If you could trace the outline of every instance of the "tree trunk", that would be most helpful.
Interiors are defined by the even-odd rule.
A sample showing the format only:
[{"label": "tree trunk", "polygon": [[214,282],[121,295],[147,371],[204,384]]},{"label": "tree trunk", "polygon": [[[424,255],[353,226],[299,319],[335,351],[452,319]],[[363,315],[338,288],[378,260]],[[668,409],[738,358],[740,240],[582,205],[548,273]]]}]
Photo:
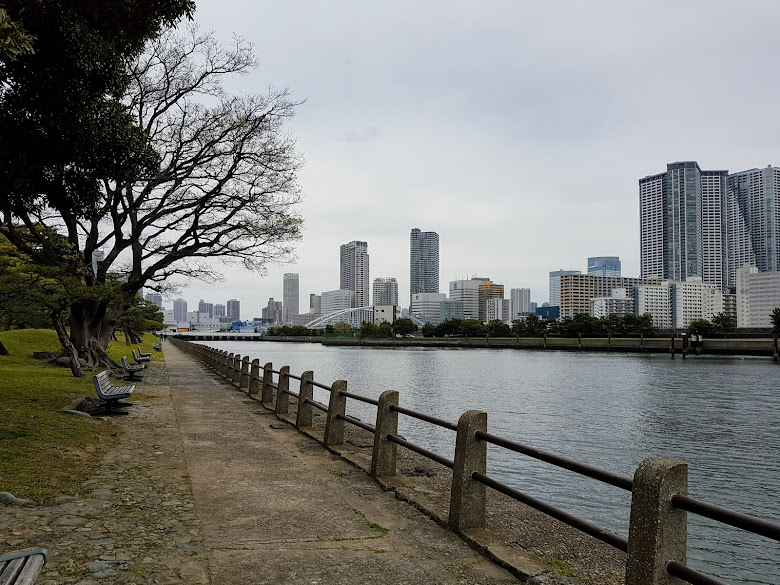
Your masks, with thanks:
[{"label": "tree trunk", "polygon": [[60,316],[58,313],[51,313],[52,321],[60,342],[66,355],[69,357],[71,370],[74,377],[84,377],[85,375],[80,364],[78,352],[68,336],[64,325]]},{"label": "tree trunk", "polygon": [[104,301],[79,300],[70,306],[70,334],[69,341],[76,349],[79,356],[85,359],[88,367],[93,368],[103,367],[110,368],[120,368],[121,366],[107,355],[106,351],[113,332],[113,327],[118,317],[118,311],[108,310],[108,303]]},{"label": "tree trunk", "polygon": [[0,355],[9,355],[9,353],[0,340]]}]

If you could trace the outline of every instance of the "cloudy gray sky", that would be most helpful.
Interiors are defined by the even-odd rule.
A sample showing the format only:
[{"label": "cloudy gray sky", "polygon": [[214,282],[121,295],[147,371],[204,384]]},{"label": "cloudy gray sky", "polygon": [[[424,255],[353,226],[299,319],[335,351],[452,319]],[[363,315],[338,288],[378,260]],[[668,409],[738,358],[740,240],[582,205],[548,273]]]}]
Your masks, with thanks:
[{"label": "cloudy gray sky", "polygon": [[307,163],[299,178],[305,197],[301,207],[306,226],[295,265],[271,266],[265,278],[237,269],[226,269],[224,282],[213,287],[192,283],[181,295],[192,304],[240,299],[243,318],[257,317],[270,296],[281,301],[283,272],[300,273],[301,311],[308,311],[308,294],[339,288],[339,245],[355,239],[369,242],[371,277],[396,276],[402,305],[409,294],[409,232],[412,227],[439,232],[441,290],[446,293],[448,281],[472,275],[487,276],[509,288],[530,287],[533,301],[546,302],[549,270],[586,268],[587,256],[620,255],[625,276],[639,276],[638,178],[665,170],[666,162],[696,159],[703,168],[736,171],[780,163],[780,118],[777,114],[780,4],[772,0],[710,1],[432,1],[198,0],[197,20],[226,41],[235,33],[252,42],[262,66],[237,86],[245,90],[288,86],[303,103],[289,126]]}]

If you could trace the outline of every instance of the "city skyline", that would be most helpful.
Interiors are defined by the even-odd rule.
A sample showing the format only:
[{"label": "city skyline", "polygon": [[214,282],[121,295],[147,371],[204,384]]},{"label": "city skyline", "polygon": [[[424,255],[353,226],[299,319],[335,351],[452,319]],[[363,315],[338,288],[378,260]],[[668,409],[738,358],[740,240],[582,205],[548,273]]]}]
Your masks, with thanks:
[{"label": "city skyline", "polygon": [[[699,160],[709,168],[738,172],[780,161],[774,94],[777,82],[767,74],[780,43],[772,28],[780,13],[780,5],[749,0],[738,6],[707,2],[634,4],[604,2],[524,5],[491,1],[451,5],[425,0],[415,4],[414,19],[404,3],[384,6],[379,20],[374,6],[348,1],[334,6],[307,4],[304,12],[294,5],[227,0],[199,2],[196,17],[227,43],[234,32],[253,42],[262,67],[233,84],[237,91],[289,86],[295,99],[304,100],[289,128],[307,162],[299,177],[305,197],[300,207],[305,223],[295,263],[269,267],[265,277],[227,266],[224,281],[213,286],[196,283],[179,293],[190,301],[241,298],[243,315],[258,315],[269,297],[282,298],[280,283],[285,272],[299,272],[301,295],[337,289],[335,247],[354,239],[371,243],[371,274],[398,278],[400,299],[408,299],[408,233],[416,225],[440,234],[440,291],[447,282],[477,274],[511,287],[529,287],[534,303],[547,301],[548,271],[559,269],[587,270],[586,257],[620,255],[623,275],[639,276],[639,215],[636,180],[676,160]],[[712,79],[729,77],[715,92],[683,68],[668,65],[687,61]],[[649,92],[647,83],[664,70],[664,81]]]}]

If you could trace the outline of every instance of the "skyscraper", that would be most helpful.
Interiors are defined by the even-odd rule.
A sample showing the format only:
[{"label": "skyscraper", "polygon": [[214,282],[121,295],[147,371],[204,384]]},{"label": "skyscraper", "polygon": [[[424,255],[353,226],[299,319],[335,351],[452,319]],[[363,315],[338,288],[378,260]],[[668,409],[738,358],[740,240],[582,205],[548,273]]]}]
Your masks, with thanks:
[{"label": "skyscraper", "polygon": [[726,286],[727,232],[726,193],[727,170],[706,171],[701,169],[696,161],[668,163],[666,172],[639,179],[640,205],[640,227],[641,277],[657,276],[677,281],[683,281],[690,277],[697,277],[720,288]]},{"label": "skyscraper", "polygon": [[449,300],[456,301],[462,303],[464,319],[479,319],[480,306],[479,299],[479,286],[484,282],[490,279],[486,278],[474,277],[472,279],[466,280],[449,281]]},{"label": "skyscraper", "polygon": [[410,304],[413,295],[419,293],[439,293],[439,235],[435,232],[422,232],[417,228],[413,228],[410,234]]},{"label": "skyscraper", "polygon": [[510,297],[511,305],[509,318],[513,320],[518,318],[522,314],[526,314],[531,312],[530,301],[530,288],[515,288],[510,290]]},{"label": "skyscraper", "polygon": [[373,286],[372,305],[385,305],[398,306],[398,284],[396,278],[392,277],[380,278],[382,277],[374,279]]},{"label": "skyscraper", "polygon": [[500,284],[496,284],[489,280],[485,280],[478,286],[479,312],[479,320],[483,321],[483,322],[487,320],[487,301],[491,299],[504,299],[504,286]]},{"label": "skyscraper", "polygon": [[283,307],[282,322],[285,324],[291,324],[293,315],[299,315],[299,275],[296,273],[285,273],[283,276]]},{"label": "skyscraper", "polygon": [[213,303],[207,303],[202,299],[199,301],[198,312],[203,313],[207,313],[210,318],[214,316],[213,313]]},{"label": "skyscraper", "polygon": [[321,313],[321,296],[311,292],[310,296],[309,313]]},{"label": "skyscraper", "polygon": [[587,273],[599,276],[606,276],[621,277],[621,263],[619,257],[615,256],[606,256],[602,257],[588,257],[588,264]]},{"label": "skyscraper", "polygon": [[173,311],[174,321],[179,322],[183,322],[187,321],[187,312],[188,305],[186,300],[180,298],[173,301]]},{"label": "skyscraper", "polygon": [[340,290],[350,290],[354,292],[353,299],[353,307],[361,307],[370,306],[369,297],[370,293],[369,282],[369,257],[367,249],[367,242],[361,241],[353,241],[340,246]]},{"label": "skyscraper", "polygon": [[235,299],[231,299],[226,302],[226,315],[230,320],[232,322],[240,321],[240,301]]},{"label": "skyscraper", "polygon": [[161,294],[156,292],[147,292],[144,297],[147,301],[161,308],[163,307],[163,298]]}]

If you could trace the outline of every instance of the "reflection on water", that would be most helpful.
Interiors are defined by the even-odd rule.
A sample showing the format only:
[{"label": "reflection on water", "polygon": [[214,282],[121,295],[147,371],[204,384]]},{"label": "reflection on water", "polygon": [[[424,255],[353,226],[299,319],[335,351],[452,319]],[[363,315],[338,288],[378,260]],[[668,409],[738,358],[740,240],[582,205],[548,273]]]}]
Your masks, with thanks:
[{"label": "reflection on water", "polygon": [[[654,455],[681,459],[689,463],[689,489],[691,496],[722,506],[780,521],[776,484],[780,483],[780,366],[763,359],[671,359],[667,356],[628,355],[477,349],[375,348],[340,348],[309,344],[241,342],[208,342],[210,346],[272,362],[275,366],[290,365],[293,374],[312,368],[316,380],[325,383],[345,378],[351,391],[373,397],[388,389],[399,390],[401,405],[455,422],[466,409],[487,410],[490,432],[620,474],[631,475],[643,458]],[[489,473],[508,484],[611,530],[627,534],[630,497],[629,493],[492,446],[489,450]],[[780,547],[779,543],[689,515],[689,565],[728,582],[780,585]],[[398,424],[403,435],[447,457],[453,457],[454,433],[402,416]],[[374,410],[368,405],[349,400],[349,413],[373,423]],[[318,390],[315,398],[327,401],[326,392]]]}]

